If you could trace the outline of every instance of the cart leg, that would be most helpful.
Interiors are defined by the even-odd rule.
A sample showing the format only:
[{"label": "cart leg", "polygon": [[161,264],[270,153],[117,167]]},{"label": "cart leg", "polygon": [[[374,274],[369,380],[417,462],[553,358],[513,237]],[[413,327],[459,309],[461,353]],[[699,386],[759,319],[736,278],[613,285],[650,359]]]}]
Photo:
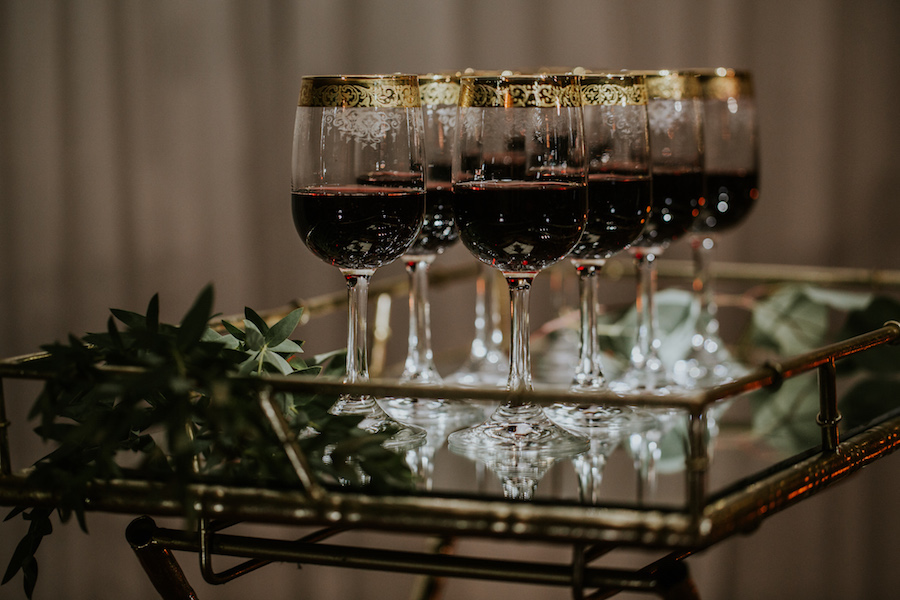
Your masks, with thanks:
[{"label": "cart leg", "polygon": [[699,593],[693,580],[685,563],[681,561],[672,561],[660,566],[657,572],[658,579],[660,584],[658,595],[665,600],[700,600]]},{"label": "cart leg", "polygon": [[[423,575],[417,579],[410,596],[410,600],[440,600],[443,596],[444,583],[444,578],[431,575]],[[429,546],[429,552],[436,554],[452,554],[454,550],[455,542],[454,538],[447,536],[440,536],[431,540]]]},{"label": "cart leg", "polygon": [[144,516],[134,520],[126,529],[126,537],[149,579],[163,600],[197,600],[197,596],[187,580],[179,564],[170,550],[154,543],[153,535],[156,530],[156,524],[150,517]]}]

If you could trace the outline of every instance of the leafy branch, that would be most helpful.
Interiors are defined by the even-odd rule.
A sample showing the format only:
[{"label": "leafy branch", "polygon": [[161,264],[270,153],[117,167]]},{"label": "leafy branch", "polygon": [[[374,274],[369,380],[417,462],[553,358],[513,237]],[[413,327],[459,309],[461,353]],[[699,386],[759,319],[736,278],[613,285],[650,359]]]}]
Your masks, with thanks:
[{"label": "leafy branch", "polygon": [[[343,373],[342,352],[302,359],[302,342],[290,339],[303,313],[298,308],[270,327],[254,310],[247,307],[242,325],[222,321],[223,334],[212,328],[213,288],[205,287],[177,326],[159,322],[159,296],[152,297],[144,314],[113,308],[105,331],[44,346],[45,356],[29,364],[47,376],[28,418],[38,420],[37,433],[56,447],[35,463],[28,476],[30,482],[55,494],[58,518],[65,523],[74,515],[82,529],[87,532],[85,513],[92,483],[121,478],[158,480],[182,496],[191,482],[201,480],[262,487],[282,487],[296,477],[258,404],[257,397],[265,382],[260,376],[268,373],[304,377]],[[328,412],[336,396],[279,392],[275,398],[295,432],[304,432],[300,444],[316,474],[325,485],[365,485],[375,490],[412,486],[412,476],[403,459],[380,444],[394,432],[372,435],[357,427],[362,416],[334,416]],[[39,573],[35,554],[43,539],[52,532],[51,510],[43,507],[16,507],[5,520],[21,515],[30,527],[13,554],[3,578],[4,585],[22,571],[25,594],[31,599]],[[353,464],[330,459],[329,453],[354,456]]]}]

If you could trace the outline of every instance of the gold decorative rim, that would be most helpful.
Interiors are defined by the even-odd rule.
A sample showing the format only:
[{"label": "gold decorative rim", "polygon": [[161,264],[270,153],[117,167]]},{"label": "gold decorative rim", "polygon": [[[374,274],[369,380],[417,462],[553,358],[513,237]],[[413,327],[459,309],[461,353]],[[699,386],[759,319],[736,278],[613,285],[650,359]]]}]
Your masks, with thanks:
[{"label": "gold decorative rim", "polygon": [[677,100],[702,97],[703,91],[698,72],[692,71],[660,70],[656,71],[632,71],[633,74],[644,75],[649,99],[656,99]]},{"label": "gold decorative rim", "polygon": [[581,84],[583,105],[587,106],[596,105],[605,105],[609,106],[616,105],[626,106],[631,105],[646,105],[648,100],[648,94],[644,75],[634,74],[606,73],[587,73],[582,76]]},{"label": "gold decorative rim", "polygon": [[458,71],[453,73],[442,73],[422,75],[418,75],[418,82],[420,91],[421,105],[426,106],[456,105],[458,101],[460,89],[460,79],[461,75]]},{"label": "gold decorative rim", "polygon": [[580,77],[573,75],[537,75],[533,76],[513,75],[503,76],[462,76],[459,103],[459,107],[502,107],[513,108],[536,107],[577,107],[582,105]]},{"label": "gold decorative rim", "polygon": [[384,108],[412,108],[421,106],[418,77],[414,75],[388,75],[326,76],[302,76],[298,105],[304,107],[361,107]]},{"label": "gold decorative rim", "polygon": [[709,99],[726,100],[730,98],[751,97],[754,95],[752,74],[748,71],[721,67],[713,69],[698,69],[693,71],[698,74],[704,93],[704,97]]}]

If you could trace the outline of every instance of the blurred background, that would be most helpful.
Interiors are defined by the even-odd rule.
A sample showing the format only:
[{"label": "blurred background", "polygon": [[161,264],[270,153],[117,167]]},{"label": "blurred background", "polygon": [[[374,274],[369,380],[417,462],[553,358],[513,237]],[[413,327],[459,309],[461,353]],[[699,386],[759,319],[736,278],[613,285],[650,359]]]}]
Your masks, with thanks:
[{"label": "blurred background", "polygon": [[[228,1],[6,0],[0,3],[0,324],[0,356],[34,352],[41,344],[105,327],[109,307],[143,311],[152,294],[160,293],[163,320],[178,321],[205,283],[215,284],[217,311],[232,314],[344,289],[341,276],[303,248],[289,216],[291,136],[300,77],[307,74],[434,71],[469,67],[497,69],[555,65],[625,68],[732,66],[754,71],[761,130],[761,199],[745,224],[721,240],[718,260],[895,269],[900,251],[896,173],[900,158],[900,35],[900,4],[890,0],[555,0],[410,0]],[[900,588],[895,542],[900,532],[900,460],[888,457],[840,487],[770,519],[755,534],[727,541],[688,561],[705,598],[886,598]],[[156,598],[123,537],[129,517],[89,515],[89,536],[72,524],[58,528],[41,549],[37,598]],[[273,566],[217,589],[202,583],[191,555],[180,558],[200,598],[393,598],[408,596],[413,577],[312,567]],[[435,348],[440,351],[467,345],[472,333],[473,286],[462,282],[434,291],[432,308]],[[445,598],[568,598],[566,590],[451,580]],[[24,418],[32,398],[25,393],[9,397],[17,469],[43,454]],[[305,325],[296,334],[312,354],[343,346],[346,326],[341,314]],[[566,550],[476,543],[467,549],[519,558],[569,560]],[[406,302],[395,301],[389,363],[404,356]],[[0,567],[4,568],[23,530],[19,521],[0,524]],[[554,300],[540,277],[532,322],[535,328],[554,315]],[[435,262],[448,267],[474,260],[458,246]],[[19,579],[0,588],[2,599],[24,597]],[[378,272],[374,281],[404,274],[401,265]],[[686,258],[688,248],[675,244],[665,258]],[[631,485],[631,475],[621,469],[621,485]],[[627,300],[629,284],[616,294]],[[607,484],[618,485],[614,468]]]}]

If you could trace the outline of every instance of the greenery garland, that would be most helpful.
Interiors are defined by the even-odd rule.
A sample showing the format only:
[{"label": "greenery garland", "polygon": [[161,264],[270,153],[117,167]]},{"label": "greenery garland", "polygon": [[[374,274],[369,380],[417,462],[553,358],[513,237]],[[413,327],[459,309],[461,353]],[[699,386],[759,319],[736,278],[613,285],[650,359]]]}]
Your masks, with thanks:
[{"label": "greenery garland", "polygon": [[[257,376],[267,373],[305,377],[343,374],[343,352],[301,359],[302,343],[289,339],[299,322],[302,309],[295,310],[270,327],[254,310],[247,308],[242,327],[222,320],[225,334],[212,329],[213,286],[203,289],[178,326],[159,322],[159,296],[152,297],[145,315],[112,308],[106,331],[42,347],[46,354],[28,364],[48,377],[28,417],[40,420],[36,432],[46,441],[55,442],[55,449],[35,463],[28,476],[29,482],[58,494],[56,508],[16,507],[5,519],[21,516],[29,523],[28,531],[15,549],[1,583],[6,584],[21,570],[26,596],[32,597],[39,572],[35,554],[43,538],[51,533],[53,511],[65,523],[73,516],[86,532],[85,501],[91,483],[121,478],[138,478],[163,482],[182,494],[190,483],[199,480],[260,487],[281,487],[297,478],[256,399],[265,382]],[[294,431],[306,433],[299,442],[321,483],[363,486],[376,491],[413,487],[413,477],[403,458],[380,445],[394,432],[373,435],[357,427],[361,416],[334,416],[327,411],[337,397],[311,394],[279,393],[274,397]],[[331,457],[353,454],[353,465]]]}]

